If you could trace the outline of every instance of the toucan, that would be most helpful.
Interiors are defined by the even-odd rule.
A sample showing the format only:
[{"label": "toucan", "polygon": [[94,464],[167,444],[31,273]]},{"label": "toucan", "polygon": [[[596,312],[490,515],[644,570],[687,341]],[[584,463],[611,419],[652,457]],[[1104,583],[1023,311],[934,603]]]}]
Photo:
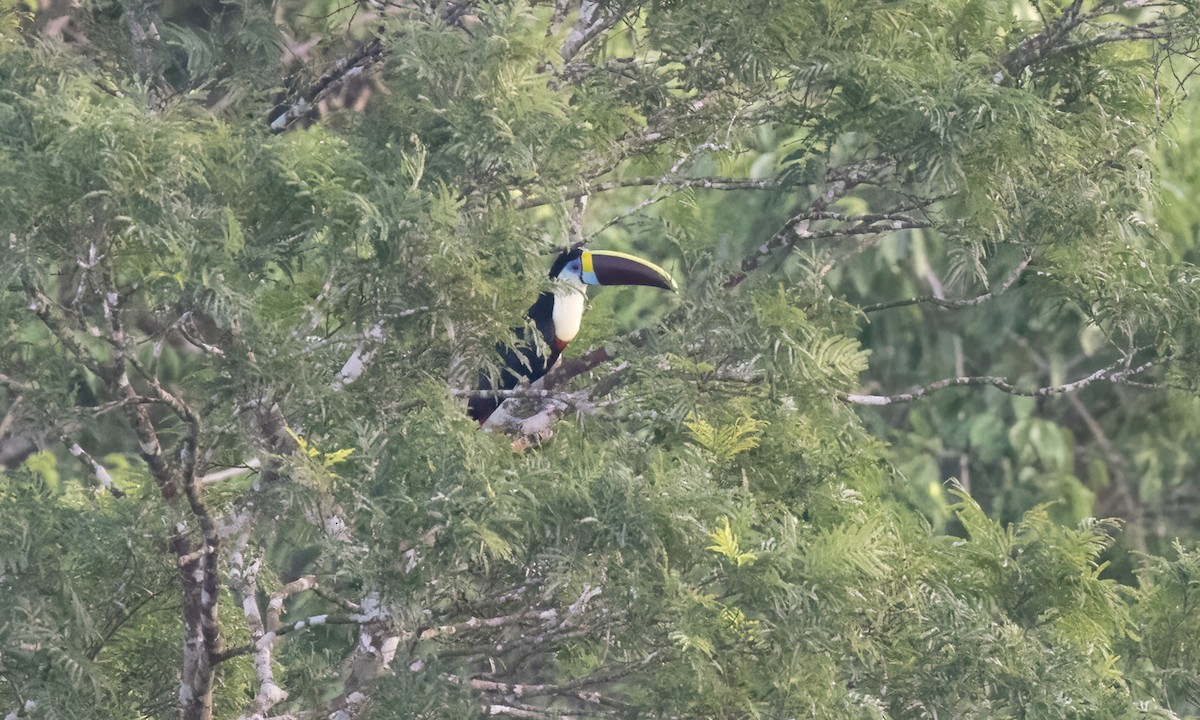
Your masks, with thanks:
[{"label": "toucan", "polygon": [[[651,262],[625,253],[588,250],[580,243],[561,253],[552,264],[549,275],[555,286],[542,293],[527,312],[540,338],[528,338],[525,327],[515,328],[513,332],[519,343],[514,346],[499,344],[496,349],[503,359],[504,369],[500,373],[498,388],[504,390],[512,389],[522,382],[534,382],[552,369],[566,347],[579,331],[584,310],[588,285],[641,285],[673,291],[677,288],[669,273]],[[502,402],[502,398],[486,395],[469,399],[468,410],[471,417],[483,424]],[[485,391],[495,389],[487,374],[480,372],[479,390]]]}]

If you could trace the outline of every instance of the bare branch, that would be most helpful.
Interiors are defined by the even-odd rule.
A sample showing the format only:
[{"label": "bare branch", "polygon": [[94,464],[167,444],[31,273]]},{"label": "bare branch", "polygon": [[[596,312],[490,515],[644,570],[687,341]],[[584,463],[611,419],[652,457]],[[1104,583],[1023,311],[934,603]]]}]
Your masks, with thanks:
[{"label": "bare branch", "polygon": [[267,120],[273,132],[283,132],[314,110],[320,101],[329,94],[334,86],[352,77],[362,74],[367,69],[385,58],[386,52],[380,39],[376,38],[357,48],[350,54],[334,62],[330,68],[302,91],[290,96],[274,110]]},{"label": "bare branch", "polygon": [[1023,41],[1013,48],[1000,63],[1000,68],[994,76],[994,82],[998,85],[1008,79],[1016,78],[1027,68],[1043,61],[1052,55],[1054,48],[1086,18],[1080,14],[1082,0],[1074,0],[1071,4],[1051,23],[1041,32]]},{"label": "bare branch", "polygon": [[9,406],[0,422],[0,438],[7,436],[13,425],[18,411],[24,402],[24,395],[18,395]]},{"label": "bare branch", "polygon": [[446,637],[479,630],[493,629],[533,620],[553,621],[557,616],[556,611],[531,608],[500,616],[488,618],[480,618],[472,617],[467,620],[457,623],[428,628],[418,631],[406,631],[400,634],[401,641],[407,641],[413,639],[428,640],[441,637]]},{"label": "bare branch", "polygon": [[328,589],[321,585],[317,585],[312,589],[318,596],[340,607],[344,610],[350,613],[361,614],[362,610],[361,605],[354,603],[339,596]]},{"label": "bare branch", "polygon": [[570,712],[566,712],[550,708],[539,708],[515,702],[510,702],[506,704],[491,704],[487,706],[486,711],[488,716],[506,716],[539,720],[578,720],[579,716]]},{"label": "bare branch", "polygon": [[470,398],[495,398],[506,399],[511,398],[534,399],[545,399],[562,400],[568,402],[577,402],[581,400],[578,394],[552,390],[529,385],[523,385],[508,389],[462,390],[455,390],[451,392],[455,397]]},{"label": "bare branch", "polygon": [[29,282],[23,281],[24,288],[31,301],[29,307],[43,323],[51,333],[71,354],[78,361],[90,370],[99,374],[99,368],[94,357],[84,346],[75,335],[73,330],[69,328],[65,320],[57,309],[57,304]]},{"label": "bare branch", "polygon": [[657,651],[647,654],[642,660],[599,671],[563,684],[543,684],[509,683],[479,678],[466,678],[453,674],[444,676],[446,680],[454,684],[465,686],[484,693],[498,694],[510,698],[528,698],[554,695],[593,705],[625,706],[625,704],[594,692],[582,689],[591,686],[609,683],[636,672],[646,667],[660,655]]},{"label": "bare branch", "polygon": [[757,191],[761,190],[780,191],[791,189],[793,185],[773,178],[759,179],[716,177],[642,177],[626,178],[595,183],[586,183],[573,189],[563,189],[558,197],[553,198],[537,197],[520,198],[515,202],[516,207],[524,209],[538,207],[553,203],[576,199],[576,198],[625,188],[668,186],[683,189],[691,189],[721,191]]},{"label": "bare branch", "polygon": [[24,393],[29,392],[32,388],[27,384],[16,380],[0,372],[0,385],[2,385],[11,392],[18,393]]},{"label": "bare branch", "polygon": [[281,628],[281,616],[283,612],[283,603],[290,595],[315,588],[318,584],[315,576],[307,575],[286,584],[276,592],[272,594],[268,604],[267,631],[276,632]]},{"label": "bare branch", "polygon": [[[1010,394],[1029,397],[1046,397],[1079,391],[1096,382],[1108,382],[1116,384],[1135,384],[1128,378],[1146,371],[1158,361],[1149,361],[1133,369],[1117,370],[1127,364],[1127,356],[1081,379],[1060,385],[1034,388],[1022,388],[1015,385],[1006,377],[994,376],[969,376],[948,378],[915,388],[908,392],[891,395],[865,395],[849,393],[837,393],[839,398],[852,404],[882,406],[916,401],[938,391],[954,387],[970,387],[991,386]],[[1136,383],[1139,387],[1146,384]]]},{"label": "bare branch", "polygon": [[624,16],[625,8],[621,6],[611,8],[605,13],[605,4],[594,0],[583,0],[577,21],[564,42],[560,54],[564,62],[569,62],[590,42],[617,23]]},{"label": "bare branch", "polygon": [[285,636],[298,631],[328,625],[368,625],[374,621],[364,621],[361,617],[354,615],[339,615],[321,614],[308,617],[285,625],[280,625],[275,631],[266,631],[253,643],[224,650],[215,656],[215,662],[222,662],[252,653],[256,655],[269,655],[272,648],[278,640]]},{"label": "bare branch", "polygon": [[267,633],[257,601],[257,575],[261,560],[256,560],[245,569],[242,551],[248,541],[249,527],[243,530],[237,542],[237,551],[231,554],[231,567],[229,573],[230,587],[236,598],[240,600],[253,640],[252,644],[222,653],[213,659],[214,664],[253,651],[255,673],[259,683],[259,688],[251,704],[252,714],[262,717],[276,704],[287,698],[288,693],[275,683],[273,672],[272,655],[274,634]]},{"label": "bare branch", "polygon": [[224,352],[221,348],[206,342],[200,337],[201,333],[196,329],[193,311],[187,311],[172,325],[172,329],[179,333],[187,342],[208,354],[216,356],[224,356]]},{"label": "bare branch", "polygon": [[198,479],[198,481],[201,485],[205,485],[220,482],[230,478],[254,471],[261,466],[261,461],[256,458],[251,458],[242,465],[208,473]]},{"label": "bare branch", "polygon": [[[724,284],[726,288],[736,287],[768,256],[780,249],[793,246],[801,240],[809,240],[853,234],[876,233],[899,229],[906,225],[918,225],[908,218],[897,219],[882,215],[874,220],[868,220],[869,216],[861,216],[856,227],[825,233],[814,233],[808,229],[812,222],[825,219],[836,219],[826,212],[828,207],[856,187],[873,179],[891,164],[883,158],[872,159],[841,168],[831,169],[827,174],[827,187],[825,192],[814,200],[805,211],[794,216],[772,237],[757,248],[756,252],[742,260],[739,271],[730,276]],[[923,205],[902,206],[895,209],[896,214],[928,206],[936,200],[931,200]],[[878,226],[874,223],[882,220],[889,224]]]},{"label": "bare branch", "polygon": [[[1148,40],[1169,40],[1171,19],[1167,14],[1174,8],[1183,8],[1174,3],[1151,0],[1127,0],[1123,2],[1100,2],[1087,12],[1081,12],[1082,0],[1074,0],[1059,16],[1039,33],[1022,41],[1005,56],[993,78],[995,84],[1002,84],[1016,78],[1027,69],[1059,55],[1114,42],[1130,42]],[[1081,25],[1094,29],[1096,19],[1134,10],[1155,9],[1160,13],[1155,19],[1135,24],[1117,22],[1107,25],[1112,30],[1078,40],[1067,40]]]},{"label": "bare branch", "polygon": [[949,299],[932,296],[922,296],[901,300],[874,304],[863,307],[862,312],[871,313],[889,309],[923,303],[930,303],[946,309],[960,309],[980,305],[1006,292],[1017,280],[1032,260],[1032,256],[1027,256],[1017,265],[1010,272],[995,289],[975,297],[963,299]]},{"label": "bare branch", "polygon": [[103,465],[97,461],[77,443],[70,442],[63,436],[62,441],[72,455],[79,459],[85,469],[95,475],[103,487],[115,497],[120,499],[126,494],[116,486],[111,476]]},{"label": "bare branch", "polygon": [[338,391],[357,380],[365,370],[374,355],[375,347],[382,343],[385,337],[383,331],[383,324],[380,320],[368,331],[367,336],[359,344],[340,370],[331,385],[331,390]]}]

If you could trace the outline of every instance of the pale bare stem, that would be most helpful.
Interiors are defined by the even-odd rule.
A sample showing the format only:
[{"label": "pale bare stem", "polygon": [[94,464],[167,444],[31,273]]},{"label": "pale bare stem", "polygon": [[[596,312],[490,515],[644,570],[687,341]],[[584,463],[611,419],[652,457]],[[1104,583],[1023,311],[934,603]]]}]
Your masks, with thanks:
[{"label": "pale bare stem", "polygon": [[[83,345],[57,309],[57,304],[29,282],[23,282],[27,295],[31,300],[29,309],[34,312],[55,338],[61,344],[68,350],[75,359],[89,369],[99,374],[99,366],[94,357]],[[94,334],[99,334],[100,330],[94,329]]]},{"label": "pale bare stem", "polygon": [[[610,227],[640,212],[647,207],[665,199],[686,187],[672,181],[684,167],[697,157],[701,152],[718,152],[728,148],[728,144],[718,144],[709,142],[700,145],[678,158],[675,162],[653,187],[650,194],[636,205],[624,211],[612,218],[588,235],[587,241],[593,239]],[[664,186],[669,190],[665,193],[661,193]]]},{"label": "pale bare stem", "polygon": [[[1117,361],[1075,381],[1059,385],[1033,388],[1021,388],[1004,376],[968,376],[948,378],[914,388],[908,392],[889,395],[865,395],[850,393],[837,393],[840,399],[853,404],[876,406],[884,406],[916,401],[939,391],[956,387],[993,387],[1010,394],[1029,397],[1047,397],[1079,391],[1097,382],[1132,385],[1131,377],[1146,371],[1155,365],[1158,361],[1149,361],[1135,368],[1118,370],[1126,364],[1127,357],[1123,357]],[[1135,383],[1140,387],[1147,384]]]},{"label": "pale bare stem", "polygon": [[900,300],[869,305],[862,308],[863,313],[871,313],[894,308],[917,304],[928,303],[946,309],[960,309],[980,305],[991,300],[1007,291],[1018,279],[1032,260],[1032,256],[1027,256],[1012,269],[995,289],[972,298],[960,299],[949,299],[932,296],[921,296]]},{"label": "pale bare stem", "polygon": [[357,380],[366,369],[374,355],[376,347],[384,342],[385,336],[383,329],[383,322],[379,321],[367,332],[367,338],[362,341],[343,365],[331,384],[331,389],[336,392]]},{"label": "pale bare stem", "polygon": [[207,555],[214,553],[215,549],[208,545],[202,545],[196,549],[183,555],[177,556],[177,565],[182,566],[188,565],[197,562]]},{"label": "pale bare stem", "polygon": [[533,385],[524,385],[509,389],[467,390],[453,390],[453,396],[465,398],[487,398],[494,397],[504,399],[512,398],[554,400],[560,400],[568,402],[580,402],[583,398],[577,393],[570,393],[562,391],[549,390]]},{"label": "pale bare stem", "polygon": [[189,343],[207,354],[220,357],[225,354],[221,348],[206,342],[201,338],[201,334],[196,327],[193,312],[187,311],[170,327]]},{"label": "pale bare stem", "polygon": [[354,650],[344,664],[346,669],[342,693],[331,702],[328,708],[329,716],[347,720],[359,714],[365,707],[368,699],[363,690],[378,677],[389,670],[400,643],[400,638],[391,627],[384,614],[363,611],[362,622],[372,622],[371,627],[363,627]]},{"label": "pale bare stem", "polygon": [[74,295],[68,304],[73,307],[78,305],[81,300],[88,286],[88,282],[91,273],[105,256],[99,253],[97,243],[93,241],[89,243],[87,258],[81,257],[75,262],[80,269],[79,280]]},{"label": "pale bare stem", "polygon": [[[913,227],[927,227],[931,223],[905,215],[915,210],[921,210],[935,203],[936,199],[921,200],[898,206],[888,213],[851,216],[827,211],[829,206],[863,183],[870,182],[890,166],[890,161],[883,158],[874,158],[853,165],[829,170],[826,175],[826,190],[809,204],[806,210],[794,216],[777,232],[742,261],[739,271],[730,276],[724,284],[726,288],[736,287],[767,257],[781,249],[793,247],[798,243],[833,237],[852,235],[875,234]],[[824,220],[855,224],[848,228],[820,231],[810,230],[811,223]]]},{"label": "pale bare stem", "polygon": [[260,639],[250,644],[225,650],[217,655],[217,662],[222,662],[245,655],[260,652],[265,644],[274,648],[283,637],[299,631],[329,625],[369,625],[353,614],[318,614],[290,623],[281,625],[277,630],[272,631],[268,630]]},{"label": "pale bare stem", "polygon": [[575,24],[565,40],[560,54],[564,62],[569,62],[591,41],[613,25],[620,19],[623,13],[623,9],[610,9],[606,15],[604,4],[595,0],[584,0],[581,4],[579,14]]},{"label": "pale bare stem", "polygon": [[251,458],[242,465],[208,473],[199,478],[198,482],[202,485],[217,483],[241,475],[255,471],[261,466],[261,461],[256,458]]},{"label": "pale bare stem", "polygon": [[507,390],[486,391],[485,396],[530,400],[526,403],[502,402],[482,425],[483,429],[496,429],[521,438],[538,438],[545,440],[550,436],[552,427],[570,407],[583,408],[590,405],[586,392],[568,393],[547,390],[542,387],[544,376],[530,385]]},{"label": "pale bare stem", "polygon": [[32,388],[27,384],[14,379],[0,372],[0,385],[4,386],[8,391],[15,393],[28,393]]},{"label": "pale bare stem", "polygon": [[362,614],[362,606],[339,596],[323,586],[318,585],[313,588],[314,593],[329,602],[338,606],[349,613]]},{"label": "pale bare stem", "polygon": [[68,447],[69,452],[78,459],[85,471],[95,475],[101,486],[115,497],[120,498],[124,497],[125,493],[115,485],[113,479],[105,467],[87,452],[77,443],[69,441],[65,436],[60,439],[64,445]]},{"label": "pale bare stem", "polygon": [[292,594],[316,588],[318,584],[315,576],[307,575],[286,584],[272,595],[268,605],[267,627],[269,631],[274,632],[278,631],[282,625],[281,620],[284,602]]},{"label": "pale bare stem", "polygon": [[442,677],[450,683],[470,688],[483,693],[502,696],[505,700],[556,696],[580,702],[585,706],[601,705],[622,708],[626,704],[592,690],[584,689],[592,686],[608,684],[648,667],[660,654],[656,651],[649,654],[639,661],[605,669],[563,684],[539,684],[504,682],[480,678],[467,678],[451,674]]},{"label": "pale bare stem", "polygon": [[[1132,42],[1148,40],[1170,40],[1171,13],[1176,10],[1191,11],[1180,3],[1145,0],[1128,0],[1124,2],[1101,2],[1086,12],[1081,12],[1082,0],[1075,0],[1059,16],[1039,33],[1023,41],[1011,50],[993,76],[993,82],[1000,84],[1012,81],[1028,68],[1061,54],[1114,42]],[[1109,23],[1106,28],[1116,28],[1107,31],[1097,30],[1094,20],[1128,11],[1156,9],[1158,15],[1151,20],[1133,24],[1118,22]],[[1083,26],[1100,34],[1070,40],[1072,34]]]},{"label": "pale bare stem", "polygon": [[346,56],[332,63],[328,70],[304,89],[291,95],[282,105],[277,107],[268,119],[270,128],[276,132],[283,132],[315,109],[341,82],[361,74],[384,58],[386,53],[381,41],[375,38]]},{"label": "pale bare stem", "polygon": [[430,310],[430,306],[420,306],[395,312],[384,313],[369,330],[362,334],[362,338],[355,349],[339,371],[331,384],[331,389],[336,392],[357,381],[369,366],[379,346],[386,340],[385,323],[389,320],[406,318]]},{"label": "pale bare stem", "polygon": [[1164,40],[1169,39],[1169,23],[1165,20],[1158,20],[1149,22],[1128,26],[1079,41],[1058,45],[1052,49],[1052,54],[1063,54],[1116,42],[1126,42],[1140,40]]},{"label": "pale bare stem", "polygon": [[453,674],[444,676],[444,679],[453,684],[460,685],[484,692],[497,693],[519,697],[534,697],[556,693],[557,686],[541,684],[506,683],[476,678],[466,678]]},{"label": "pale bare stem", "polygon": [[399,636],[402,642],[414,639],[427,640],[458,635],[473,631],[499,628],[532,620],[553,620],[558,616],[555,610],[540,610],[535,608],[516,612],[505,615],[488,618],[480,618],[472,617],[462,622],[428,628],[419,632],[409,631],[401,632]]},{"label": "pale bare stem", "polygon": [[602,593],[602,587],[585,584],[583,589],[580,595],[574,603],[568,607],[567,611],[562,623],[564,625],[577,621],[581,615],[585,612],[590,601]]},{"label": "pale bare stem", "polygon": [[[515,702],[510,702],[506,704],[490,704],[486,706],[487,716],[504,716],[537,720],[580,720],[580,716],[575,713],[546,708],[540,708]],[[587,713],[594,716],[599,713]]]},{"label": "pale bare stem", "polygon": [[0,438],[7,436],[15,421],[16,414],[24,402],[24,395],[18,395],[9,406],[4,416],[0,421]]},{"label": "pale bare stem", "polygon": [[761,190],[774,191],[787,190],[793,186],[776,179],[753,179],[718,177],[679,177],[662,176],[628,178],[592,183],[587,183],[571,189],[563,189],[557,198],[539,197],[520,198],[515,203],[516,207],[524,209],[538,207],[553,203],[624,188],[669,186],[673,188],[684,189],[723,191],[757,191]]},{"label": "pale bare stem", "polygon": [[586,238],[584,234],[584,218],[588,204],[590,199],[589,195],[583,194],[574,198],[573,206],[569,215],[569,230],[570,244],[574,245],[585,242]]},{"label": "pale bare stem", "polygon": [[35,700],[27,699],[22,702],[20,706],[9,713],[4,718],[4,720],[18,720],[29,717],[36,709],[38,704]]},{"label": "pale bare stem", "polygon": [[[253,665],[259,686],[248,712],[243,718],[264,715],[276,704],[287,698],[288,693],[276,684],[273,673],[273,635],[266,630],[257,600],[257,574],[261,566],[261,559],[256,559],[245,568],[243,552],[249,537],[248,525],[238,539],[235,552],[230,554],[229,584],[235,600],[239,600],[251,634],[252,644],[248,649],[253,651]],[[223,655],[221,661],[244,653],[231,652]]]}]

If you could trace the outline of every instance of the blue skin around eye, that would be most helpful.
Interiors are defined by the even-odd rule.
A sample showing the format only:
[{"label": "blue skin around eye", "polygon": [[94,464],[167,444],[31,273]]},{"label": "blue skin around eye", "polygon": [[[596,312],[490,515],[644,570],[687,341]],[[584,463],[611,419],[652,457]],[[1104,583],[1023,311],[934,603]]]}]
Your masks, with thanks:
[{"label": "blue skin around eye", "polygon": [[581,262],[577,260],[568,263],[566,270],[569,272],[578,275],[585,284],[599,285],[599,281],[594,272],[583,272]]}]

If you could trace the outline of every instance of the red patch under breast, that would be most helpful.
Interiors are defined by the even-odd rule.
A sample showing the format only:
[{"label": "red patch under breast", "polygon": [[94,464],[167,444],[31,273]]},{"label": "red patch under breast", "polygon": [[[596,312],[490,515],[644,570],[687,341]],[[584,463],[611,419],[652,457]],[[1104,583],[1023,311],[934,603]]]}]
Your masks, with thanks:
[{"label": "red patch under breast", "polygon": [[555,350],[561,353],[567,346],[570,342],[556,338],[555,337],[554,346]]}]

